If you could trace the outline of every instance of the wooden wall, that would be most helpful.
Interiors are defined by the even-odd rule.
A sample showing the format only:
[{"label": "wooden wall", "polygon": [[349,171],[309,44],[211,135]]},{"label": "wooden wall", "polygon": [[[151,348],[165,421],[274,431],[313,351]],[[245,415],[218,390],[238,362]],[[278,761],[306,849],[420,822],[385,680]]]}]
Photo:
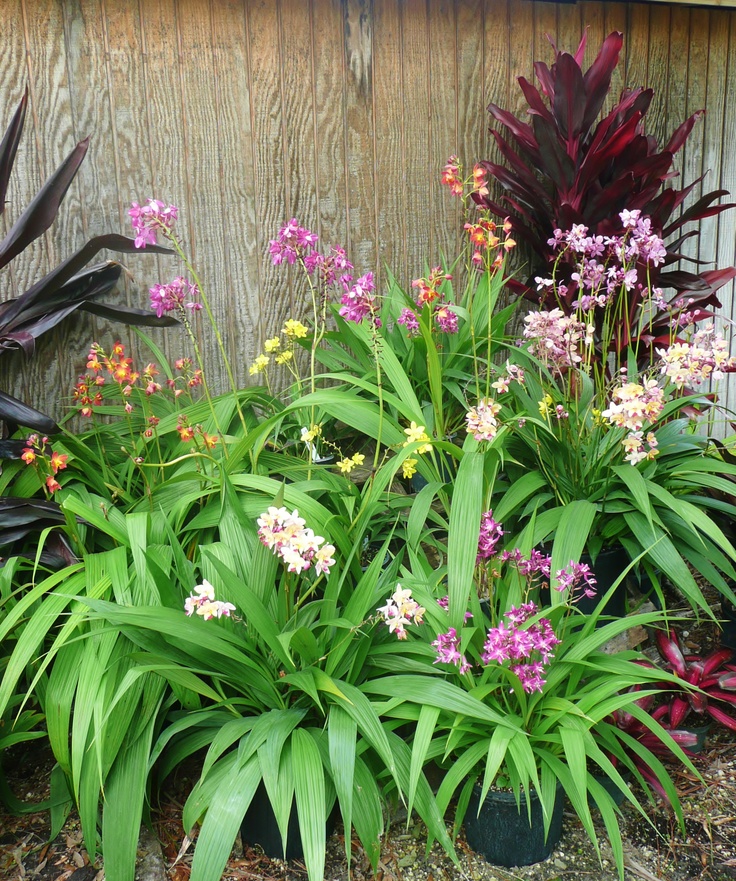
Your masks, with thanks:
[{"label": "wooden wall", "polygon": [[[180,231],[209,290],[240,379],[247,382],[247,366],[265,338],[276,333],[285,317],[303,315],[302,293],[266,257],[268,241],[291,215],[316,230],[324,243],[343,243],[360,273],[387,265],[406,283],[456,244],[460,221],[454,201],[439,187],[439,173],[447,157],[455,152],[470,163],[489,154],[487,102],[524,111],[516,76],[532,77],[532,61],[552,59],[546,33],[562,48],[575,49],[584,26],[589,26],[588,62],[611,29],[625,32],[625,59],[616,72],[615,88],[645,84],[656,90],[647,130],[662,140],[696,108],[708,111],[677,161],[687,181],[708,170],[707,189],[736,187],[736,11],[662,4],[590,2],[560,5],[529,0],[48,0],[2,0],[0,7],[0,124],[4,127],[26,84],[30,86],[31,108],[4,219],[6,229],[43,180],[80,138],[92,134],[90,151],[53,230],[0,279],[1,298],[21,293],[45,269],[97,232],[128,231],[128,202],[154,196],[181,207]],[[30,363],[2,358],[3,385],[59,416],[91,340],[128,334],[84,319],[66,328]],[[125,259],[134,279],[120,295],[145,306],[147,286],[181,273],[173,258],[138,255]],[[699,255],[722,266],[733,264],[736,212],[704,222]],[[175,357],[186,344],[177,331],[164,335],[167,352]],[[219,363],[210,334],[200,327],[206,355],[213,367]]]}]

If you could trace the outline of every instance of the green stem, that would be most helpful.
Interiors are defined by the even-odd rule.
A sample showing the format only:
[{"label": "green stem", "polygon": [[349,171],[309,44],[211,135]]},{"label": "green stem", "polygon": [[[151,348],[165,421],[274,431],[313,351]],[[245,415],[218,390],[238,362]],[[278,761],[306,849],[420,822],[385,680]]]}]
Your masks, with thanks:
[{"label": "green stem", "polygon": [[[247,435],[247,425],[240,404],[237,387],[228,356],[225,349],[224,343],[200,278],[182,248],[178,240],[171,232],[167,232],[166,236],[172,244],[180,258],[186,267],[198,289],[201,302],[205,309],[217,342],[233,395],[236,407],[244,431]],[[207,392],[208,401],[211,406],[211,398]],[[225,451],[224,435],[223,437],[223,450]]]}]

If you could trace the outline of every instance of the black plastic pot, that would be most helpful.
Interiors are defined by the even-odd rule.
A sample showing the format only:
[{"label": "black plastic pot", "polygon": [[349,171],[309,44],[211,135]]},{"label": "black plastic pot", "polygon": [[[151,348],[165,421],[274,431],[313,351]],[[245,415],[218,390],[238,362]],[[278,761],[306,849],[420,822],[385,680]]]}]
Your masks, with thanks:
[{"label": "black plastic pot", "polygon": [[[629,565],[630,561],[626,552],[622,546],[618,545],[601,551],[594,562],[589,554],[582,554],[579,562],[589,565],[596,579],[596,594],[592,597],[582,596],[575,604],[580,611],[586,614],[592,614],[597,608],[601,599],[619,578]],[[627,611],[627,578],[622,578],[603,610],[603,615],[619,618],[624,617]],[[540,597],[542,604],[549,603],[549,588],[545,587],[540,592]],[[605,622],[605,618],[600,620],[601,625]]]},{"label": "black plastic pot", "polygon": [[525,792],[521,793],[520,807],[517,807],[516,798],[512,792],[490,790],[479,811],[481,789],[478,785],[473,788],[464,822],[467,842],[472,849],[481,854],[492,864],[507,867],[531,865],[547,858],[560,840],[562,829],[564,794],[562,787],[558,784],[556,798],[548,836],[545,841],[543,812],[537,793],[533,790],[530,797],[531,809],[531,824],[529,818]]},{"label": "black plastic pot", "polygon": [[[303,858],[303,849],[295,800],[292,804],[287,830],[286,849],[284,854],[281,836],[271,804],[264,784],[260,782],[241,825],[241,838],[243,845],[259,845],[266,855],[273,858],[290,860]],[[332,810],[327,819],[327,833],[328,837],[335,828],[336,820],[336,810]]]},{"label": "black plastic pot", "polygon": [[[595,774],[594,778],[611,797],[615,805],[620,806],[624,801],[626,796],[624,791],[620,789],[617,783],[605,774]],[[595,807],[595,801],[589,794],[589,803],[591,807]]]},{"label": "black plastic pot", "polygon": [[[597,581],[596,590],[596,595],[592,597],[583,596],[577,603],[577,607],[586,614],[590,614],[596,610],[601,599],[621,576],[629,565],[630,561],[626,552],[622,546],[615,546],[601,551],[593,562],[592,558],[586,554],[582,554],[580,562],[590,566]],[[623,577],[606,605],[602,614],[619,618],[626,616],[627,606],[627,579]]]}]

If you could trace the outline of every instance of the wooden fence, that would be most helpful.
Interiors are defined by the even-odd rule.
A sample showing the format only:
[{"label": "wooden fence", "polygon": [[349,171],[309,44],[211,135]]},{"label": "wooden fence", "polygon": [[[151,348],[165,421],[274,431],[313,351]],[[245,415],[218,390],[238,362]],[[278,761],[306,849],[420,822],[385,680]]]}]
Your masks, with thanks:
[{"label": "wooden fence", "polygon": [[[575,49],[585,25],[589,27],[588,62],[608,32],[618,28],[625,33],[624,59],[616,72],[614,88],[647,84],[656,91],[647,130],[662,140],[688,115],[703,106],[708,111],[677,160],[686,181],[709,171],[706,188],[736,188],[736,11],[662,4],[591,2],[560,4],[520,0],[53,0],[1,0],[0,103],[4,125],[28,83],[32,103],[5,214],[6,229],[43,181],[82,136],[93,135],[88,156],[53,229],[1,278],[0,297],[15,296],[94,233],[128,230],[127,205],[152,195],[180,206],[180,232],[207,286],[240,380],[247,383],[247,367],[264,339],[277,331],[285,318],[305,314],[302,292],[267,257],[268,243],[284,220],[294,216],[317,232],[323,242],[344,244],[359,274],[388,265],[404,283],[458,245],[458,206],[438,184],[441,167],[452,152],[469,162],[489,156],[487,103],[491,100],[520,114],[524,108],[516,76],[532,77],[534,59],[552,59],[546,33],[563,48]],[[66,327],[29,362],[4,358],[2,384],[59,417],[92,338],[128,334],[84,318]],[[146,255],[125,258],[134,279],[120,295],[145,306],[147,286],[181,273],[175,260]],[[733,264],[736,212],[703,222],[698,256],[724,266]],[[159,336],[172,357],[186,347],[178,331]],[[212,335],[200,327],[205,354],[220,381]],[[730,291],[725,313],[732,313]]]}]

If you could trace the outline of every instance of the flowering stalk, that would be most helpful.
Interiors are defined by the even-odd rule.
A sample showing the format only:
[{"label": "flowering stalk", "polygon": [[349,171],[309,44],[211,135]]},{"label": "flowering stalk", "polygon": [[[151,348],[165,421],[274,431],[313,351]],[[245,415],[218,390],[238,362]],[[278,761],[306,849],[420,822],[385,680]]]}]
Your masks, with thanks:
[{"label": "flowering stalk", "polygon": [[[379,405],[379,427],[373,466],[374,473],[377,468],[380,454],[382,428],[384,416],[382,378],[380,363],[380,341],[377,331],[381,324],[378,314],[373,273],[369,272],[355,280],[351,273],[353,266],[348,260],[345,250],[340,247],[332,247],[329,252],[323,254],[316,249],[318,238],[316,234],[302,226],[293,218],[281,227],[276,238],[270,242],[269,249],[274,265],[280,265],[285,262],[290,265],[298,264],[306,277],[312,303],[314,329],[310,349],[310,390],[313,394],[316,389],[316,353],[326,331],[327,308],[330,288],[336,284],[342,287],[339,313],[345,320],[360,324],[367,319],[371,330],[371,344],[376,370]],[[310,427],[315,423],[315,405],[311,409]],[[314,276],[318,279],[315,285]]]},{"label": "flowering stalk", "polygon": [[[136,247],[143,248],[148,244],[155,244],[158,231],[170,243],[184,264],[193,281],[189,291],[196,291],[206,312],[217,342],[230,385],[243,430],[247,432],[247,427],[238,396],[238,391],[232,370],[219,329],[200,279],[173,230],[173,226],[178,216],[178,209],[172,205],[166,206],[158,200],[151,199],[142,207],[134,202],[128,212],[136,235],[135,242]],[[224,435],[218,421],[208,386],[204,378],[204,367],[199,347],[185,311],[199,305],[194,303],[184,304],[178,297],[174,297],[166,303],[171,308],[176,307],[181,317],[194,348],[197,361],[202,372],[203,388],[212,413],[215,424],[220,435]],[[154,298],[151,303],[158,309],[162,302],[159,291],[154,288]],[[178,278],[173,284],[181,283],[187,284],[184,279]],[[223,444],[223,454],[228,457],[227,445]]]},{"label": "flowering stalk", "polygon": [[[280,557],[287,567],[287,572],[299,574],[306,571],[313,565],[318,575],[328,576],[331,568],[335,563],[335,546],[326,543],[323,537],[315,535],[312,529],[306,526],[306,521],[300,517],[297,510],[290,512],[285,507],[277,508],[271,505],[258,519],[258,534],[262,543]],[[316,581],[310,590],[300,597],[294,597],[297,608],[314,589]],[[287,610],[290,611],[288,580],[285,585]]]}]

